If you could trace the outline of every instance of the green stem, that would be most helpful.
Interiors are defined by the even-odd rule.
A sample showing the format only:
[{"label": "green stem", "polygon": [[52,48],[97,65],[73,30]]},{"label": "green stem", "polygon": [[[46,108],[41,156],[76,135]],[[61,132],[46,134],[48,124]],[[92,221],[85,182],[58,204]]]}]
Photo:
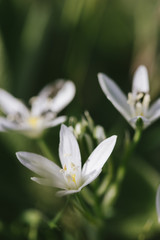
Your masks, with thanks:
[{"label": "green stem", "polygon": [[[117,171],[117,173],[115,181],[111,185],[107,193],[104,197],[104,205],[107,206],[112,206],[117,199],[119,195],[121,187],[122,184],[126,174],[127,167],[128,161],[131,157],[136,147],[140,140],[142,133],[142,124],[137,125],[137,129],[136,127],[135,133],[133,137],[133,139],[125,149],[124,155],[123,156],[121,160],[121,163]],[[108,192],[110,196],[108,198]]]},{"label": "green stem", "polygon": [[51,153],[49,149],[43,139],[39,139],[37,142],[38,145],[42,152],[44,156],[50,160],[54,161],[54,163],[56,159],[53,155],[53,153]]},{"label": "green stem", "polygon": [[126,165],[128,161],[129,157],[130,158],[139,142],[141,137],[142,132],[142,128],[138,128],[138,126],[135,131],[135,133],[133,137],[133,139],[130,143],[129,146],[127,146],[126,150],[122,158],[122,162],[121,166],[127,167],[126,166]]},{"label": "green stem", "polygon": [[57,224],[58,222],[61,218],[63,214],[69,203],[70,197],[71,196],[68,196],[65,204],[62,210],[58,212],[54,218],[50,221],[48,223],[49,227],[53,229],[53,228],[57,228],[58,227]]},{"label": "green stem", "polygon": [[122,158],[121,164],[118,171],[117,176],[117,184],[120,180],[120,182],[123,181],[124,177],[125,177],[126,169],[128,162],[128,161],[131,157],[140,140],[142,133],[142,125],[138,126],[137,127],[134,134],[133,139],[130,143],[129,146],[126,147],[126,150]]},{"label": "green stem", "polygon": [[75,200],[74,205],[77,210],[91,223],[97,225],[101,224],[100,223],[100,219],[96,217],[96,218],[92,215],[94,214],[91,214],[90,210],[86,205],[81,195],[79,194],[75,194]]}]

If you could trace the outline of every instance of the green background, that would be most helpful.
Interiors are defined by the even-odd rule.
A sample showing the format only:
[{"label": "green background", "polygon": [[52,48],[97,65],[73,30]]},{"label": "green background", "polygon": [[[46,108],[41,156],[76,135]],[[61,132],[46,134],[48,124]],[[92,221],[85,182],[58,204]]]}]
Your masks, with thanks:
[{"label": "green background", "polygon": [[[27,104],[30,97],[35,96],[48,83],[60,78],[72,80],[76,86],[76,95],[73,100],[61,114],[73,116],[80,120],[85,110],[88,110],[95,123],[104,127],[108,136],[118,134],[118,140],[115,152],[115,163],[118,167],[118,158],[122,155],[124,138],[128,135],[132,136],[134,131],[106,98],[98,84],[97,73],[102,72],[111,77],[123,90],[126,94],[131,90],[132,77],[135,70],[140,64],[144,64],[148,68],[150,81],[151,97],[153,101],[160,96],[160,1],[151,0],[46,0],[0,0],[0,87],[8,91],[16,97],[21,99]],[[77,239],[140,239],[160,239],[160,224],[158,226],[155,205],[155,198],[156,190],[160,181],[160,119],[144,132],[138,147],[129,162],[127,174],[122,186],[121,193],[115,207],[115,214],[110,218],[106,219],[106,227],[92,225],[74,214],[66,213],[62,218],[57,228],[50,229],[45,222],[38,223],[38,239],[64,239],[68,240]],[[25,239],[34,240],[34,232],[38,219],[52,219],[65,203],[65,198],[60,199],[56,197],[54,190],[37,185],[28,179],[34,175],[22,166],[15,157],[15,151],[28,151],[42,154],[35,140],[31,140],[16,133],[0,133],[0,239]],[[59,126],[49,130],[45,137],[46,143],[58,158]],[[29,218],[27,214],[29,209],[32,209]],[[30,222],[34,229],[30,231]]]}]

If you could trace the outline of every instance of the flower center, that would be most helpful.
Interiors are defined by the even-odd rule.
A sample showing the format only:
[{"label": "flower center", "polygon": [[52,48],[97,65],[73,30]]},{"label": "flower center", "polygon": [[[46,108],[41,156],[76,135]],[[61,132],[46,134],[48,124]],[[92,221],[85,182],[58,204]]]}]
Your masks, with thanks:
[{"label": "flower center", "polygon": [[132,117],[141,116],[145,116],[148,110],[149,105],[150,101],[150,95],[147,93],[143,93],[141,92],[136,94],[130,93],[128,94],[128,98],[127,103],[130,105]]},{"label": "flower center", "polygon": [[39,118],[37,117],[29,117],[28,119],[28,123],[31,127],[36,128],[38,124],[39,120]]},{"label": "flower center", "polygon": [[63,174],[63,175],[69,188],[74,189],[72,188],[77,188],[77,182],[78,178],[77,180],[78,172],[78,167],[76,166],[75,165],[73,162],[69,163],[67,167],[66,164],[62,167],[64,168],[59,171]]}]

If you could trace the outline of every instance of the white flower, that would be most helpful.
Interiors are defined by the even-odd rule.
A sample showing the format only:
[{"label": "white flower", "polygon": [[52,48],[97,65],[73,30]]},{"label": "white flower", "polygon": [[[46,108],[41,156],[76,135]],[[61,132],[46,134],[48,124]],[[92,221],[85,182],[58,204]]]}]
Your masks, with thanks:
[{"label": "white flower", "polygon": [[8,130],[12,130],[17,131],[26,135],[34,138],[40,136],[46,128],[49,128],[60,124],[66,120],[66,116],[56,117],[59,111],[60,112],[64,107],[68,105],[73,98],[75,94],[75,85],[70,81],[59,80],[55,83],[50,84],[43,88],[37,97],[34,97],[30,99],[31,108],[30,110],[18,99],[14,97],[3,89],[0,89],[0,108],[2,112],[7,116],[5,117],[0,117],[0,130],[3,131]]},{"label": "white flower", "polygon": [[106,96],[112,103],[115,107],[123,116],[130,124],[133,128],[136,128],[136,123],[138,118],[141,118],[143,121],[143,126],[144,128],[148,127],[151,123],[160,117],[160,99],[159,99],[153,104],[149,107],[150,102],[149,87],[148,73],[146,67],[144,66],[139,66],[134,75],[133,80],[132,88],[132,92],[128,94],[128,100],[127,98],[121,90],[116,84],[116,83],[109,78],[105,75],[101,73],[98,74],[98,77],[100,85],[103,91]]},{"label": "white flower", "polygon": [[160,184],[157,190],[156,199],[156,207],[158,218],[159,224],[160,222]]},{"label": "white flower", "polygon": [[113,136],[105,140],[99,144],[89,157],[85,164],[81,168],[81,159],[79,147],[76,139],[72,132],[69,128],[62,124],[60,132],[60,136],[59,155],[62,167],[61,168],[57,165],[49,160],[39,155],[31,153],[25,152],[20,152],[16,153],[17,157],[22,164],[42,177],[36,177],[30,178],[34,181],[40,184],[47,185],[62,189],[56,193],[61,196],[78,192],[84,187],[90,183],[95,180],[102,170],[103,166],[109,157],[115,145],[116,141],[116,136]]}]

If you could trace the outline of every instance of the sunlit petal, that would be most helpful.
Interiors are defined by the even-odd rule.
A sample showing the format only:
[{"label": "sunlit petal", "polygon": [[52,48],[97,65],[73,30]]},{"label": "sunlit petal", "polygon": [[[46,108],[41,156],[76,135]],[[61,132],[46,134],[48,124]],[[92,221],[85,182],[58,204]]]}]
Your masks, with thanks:
[{"label": "sunlit petal", "polygon": [[60,181],[62,184],[64,181],[63,177],[60,171],[61,169],[59,166],[42,156],[37,154],[26,152],[17,152],[16,155],[19,161],[26,167],[42,177],[49,179],[51,179],[54,181]]},{"label": "sunlit petal", "polygon": [[131,114],[130,108],[127,102],[127,98],[126,97],[119,87],[109,78],[105,75],[101,73],[98,74],[99,83],[103,91],[106,96],[112,103],[117,110],[125,117],[128,122],[129,118],[130,120]]},{"label": "sunlit petal", "polygon": [[48,178],[41,178],[35,177],[31,177],[31,181],[32,180],[37,183],[42,185],[54,187],[59,188],[65,189],[64,188],[67,186],[65,185],[63,180],[61,181],[56,181],[58,180],[53,178],[55,177],[49,177],[48,175]]},{"label": "sunlit petal", "polygon": [[133,94],[135,94],[139,92],[145,93],[149,92],[149,85],[148,72],[146,67],[142,65],[138,67],[134,74],[133,79],[132,90]]},{"label": "sunlit petal", "polygon": [[96,170],[95,170],[91,172],[87,175],[84,175],[82,176],[83,180],[84,183],[82,184],[81,189],[92,182],[93,181],[98,177],[102,170],[101,168]]},{"label": "sunlit petal", "polygon": [[96,170],[97,171],[99,171],[103,166],[108,159],[111,153],[112,152],[116,142],[117,137],[116,136],[112,136],[112,137],[106,139],[97,146],[96,148],[89,157],[85,164],[84,165],[82,171],[82,176],[85,176]]},{"label": "sunlit petal", "polygon": [[64,125],[61,126],[60,135],[59,153],[59,154],[62,165],[64,167],[65,165],[69,167],[70,163],[72,163],[76,165],[78,168],[80,172],[81,170],[81,159],[79,147],[77,141],[75,137],[69,128]]}]

